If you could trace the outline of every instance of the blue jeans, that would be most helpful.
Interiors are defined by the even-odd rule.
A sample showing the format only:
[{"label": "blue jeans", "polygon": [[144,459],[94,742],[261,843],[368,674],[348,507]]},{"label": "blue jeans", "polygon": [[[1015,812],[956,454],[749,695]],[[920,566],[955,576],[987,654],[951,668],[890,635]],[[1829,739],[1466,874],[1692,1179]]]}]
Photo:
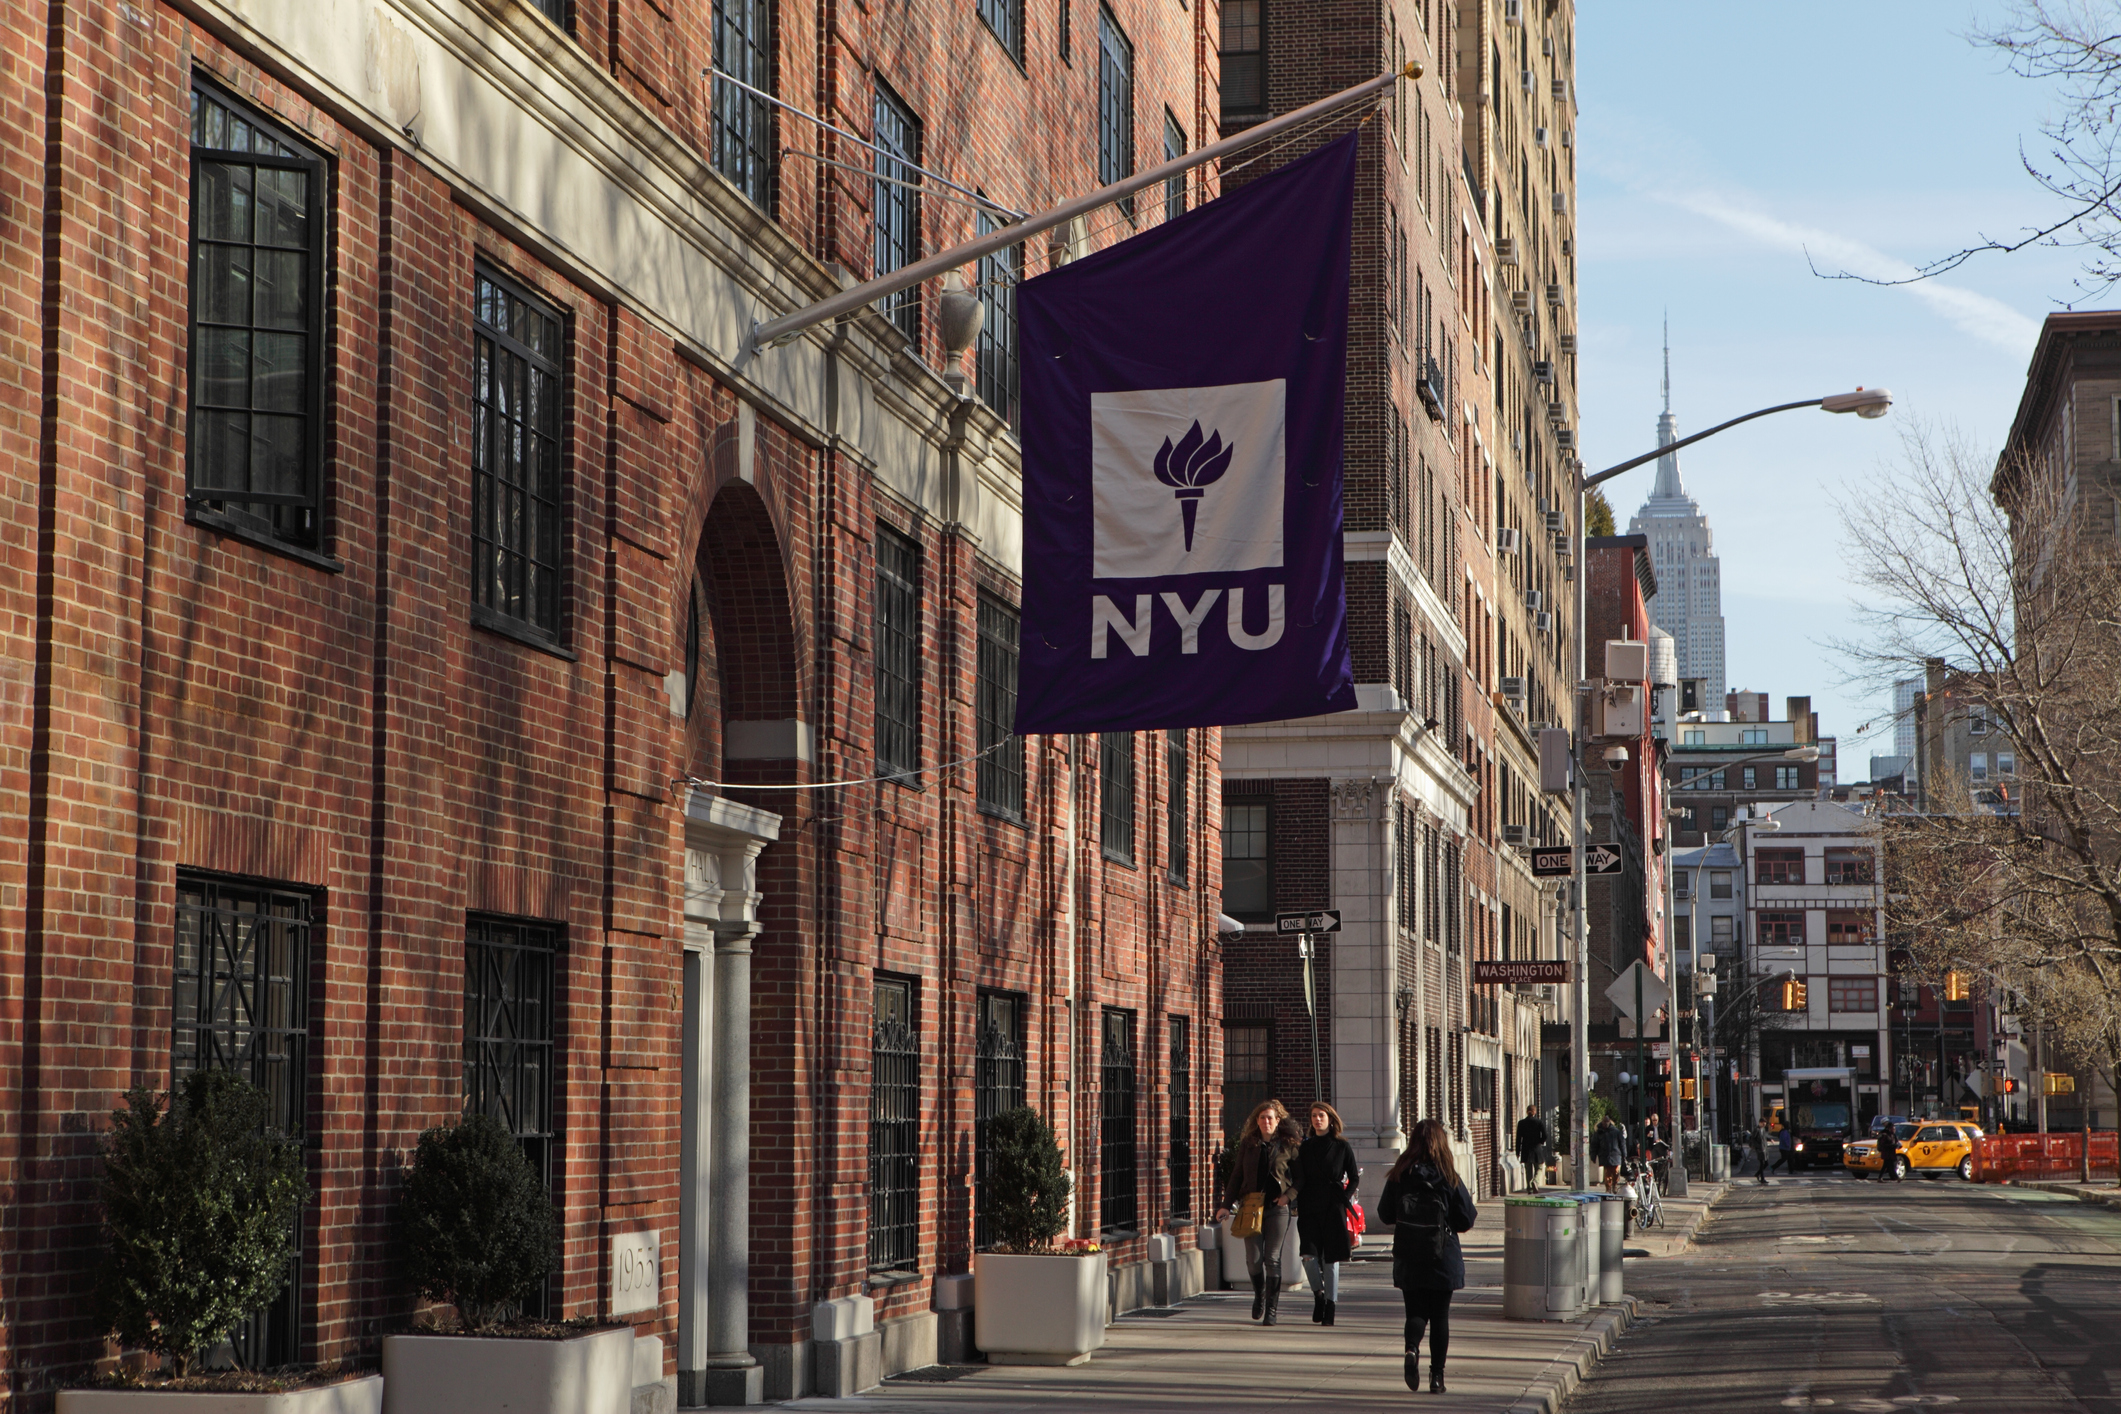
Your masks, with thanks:
[{"label": "blue jeans", "polygon": [[1339,1291],[1340,1263],[1323,1263],[1317,1256],[1304,1256],[1301,1261],[1314,1289],[1328,1302],[1337,1302]]}]

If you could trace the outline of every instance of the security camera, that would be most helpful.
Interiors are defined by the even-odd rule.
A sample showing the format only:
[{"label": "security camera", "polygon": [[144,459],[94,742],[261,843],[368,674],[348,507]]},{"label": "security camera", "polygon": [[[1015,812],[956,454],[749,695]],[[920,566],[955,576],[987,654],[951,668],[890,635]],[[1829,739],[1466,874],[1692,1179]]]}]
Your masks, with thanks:
[{"label": "security camera", "polygon": [[1607,748],[1603,754],[1604,759],[1609,770],[1618,771],[1624,768],[1630,759],[1627,747],[1616,745]]}]

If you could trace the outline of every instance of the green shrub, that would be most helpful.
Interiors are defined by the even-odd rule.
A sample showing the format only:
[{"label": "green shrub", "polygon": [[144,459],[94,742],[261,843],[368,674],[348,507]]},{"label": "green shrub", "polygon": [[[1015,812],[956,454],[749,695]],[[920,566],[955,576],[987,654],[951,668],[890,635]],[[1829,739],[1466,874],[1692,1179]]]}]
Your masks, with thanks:
[{"label": "green shrub", "polygon": [[489,1115],[471,1114],[454,1127],[435,1127],[422,1133],[404,1189],[401,1216],[406,1264],[419,1296],[454,1305],[465,1327],[475,1332],[512,1317],[555,1264],[558,1244],[555,1217],[547,1189],[535,1173],[516,1137]]},{"label": "green shrub", "polygon": [[193,1072],[167,1100],[138,1087],[117,1112],[103,1146],[105,1169],[101,1193],[108,1246],[99,1291],[109,1325],[124,1346],[158,1353],[178,1377],[185,1376],[201,1348],[218,1342],[239,1321],[274,1297],[286,1278],[295,1240],[295,1222],[309,1189],[298,1144],[267,1128],[270,1101],[262,1091],[227,1071]]},{"label": "green shrub", "polygon": [[1031,1107],[1019,1107],[1000,1114],[991,1121],[990,1155],[985,1178],[997,1245],[1023,1254],[1047,1250],[1065,1230],[1071,1183],[1055,1133],[1040,1114]]}]

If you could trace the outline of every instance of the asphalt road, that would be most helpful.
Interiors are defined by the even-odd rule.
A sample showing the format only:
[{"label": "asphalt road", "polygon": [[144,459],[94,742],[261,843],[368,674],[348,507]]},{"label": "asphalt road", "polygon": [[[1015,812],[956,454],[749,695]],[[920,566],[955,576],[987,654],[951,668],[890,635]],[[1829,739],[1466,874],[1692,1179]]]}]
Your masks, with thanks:
[{"label": "asphalt road", "polygon": [[1644,1317],[1596,1368],[1566,1406],[1570,1414],[1636,1414],[1665,1410],[1729,1414],[1816,1408],[1877,1412],[1949,1407],[1956,1414],[2030,1414],[2057,1411],[2121,1414],[2121,1214],[2071,1198],[1932,1178],[1889,1184],[1821,1174],[1735,1184],[1686,1256],[1631,1264],[1630,1293],[1645,1299]]}]

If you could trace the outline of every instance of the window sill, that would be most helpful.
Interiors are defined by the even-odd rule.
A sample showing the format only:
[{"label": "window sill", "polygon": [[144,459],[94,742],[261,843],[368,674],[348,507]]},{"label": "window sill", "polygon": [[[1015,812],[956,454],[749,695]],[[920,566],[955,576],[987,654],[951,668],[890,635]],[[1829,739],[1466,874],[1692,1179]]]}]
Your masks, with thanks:
[{"label": "window sill", "polygon": [[346,568],[343,562],[314,550],[282,540],[264,531],[194,504],[187,507],[187,520],[191,523],[333,574],[344,573]]},{"label": "window sill", "polygon": [[470,616],[473,626],[512,640],[569,662],[578,662],[577,655],[553,639],[504,616],[474,604]]},{"label": "window sill", "polygon": [[1131,869],[1136,867],[1136,862],[1134,858],[1109,850],[1102,850],[1102,858],[1109,862],[1115,863]]},{"label": "window sill", "polygon": [[1028,822],[1023,814],[982,804],[977,807],[979,815],[1028,829]]},{"label": "window sill", "polygon": [[893,1288],[922,1280],[922,1274],[917,1271],[895,1269],[887,1271],[872,1271],[865,1277],[864,1286],[866,1290]]}]

